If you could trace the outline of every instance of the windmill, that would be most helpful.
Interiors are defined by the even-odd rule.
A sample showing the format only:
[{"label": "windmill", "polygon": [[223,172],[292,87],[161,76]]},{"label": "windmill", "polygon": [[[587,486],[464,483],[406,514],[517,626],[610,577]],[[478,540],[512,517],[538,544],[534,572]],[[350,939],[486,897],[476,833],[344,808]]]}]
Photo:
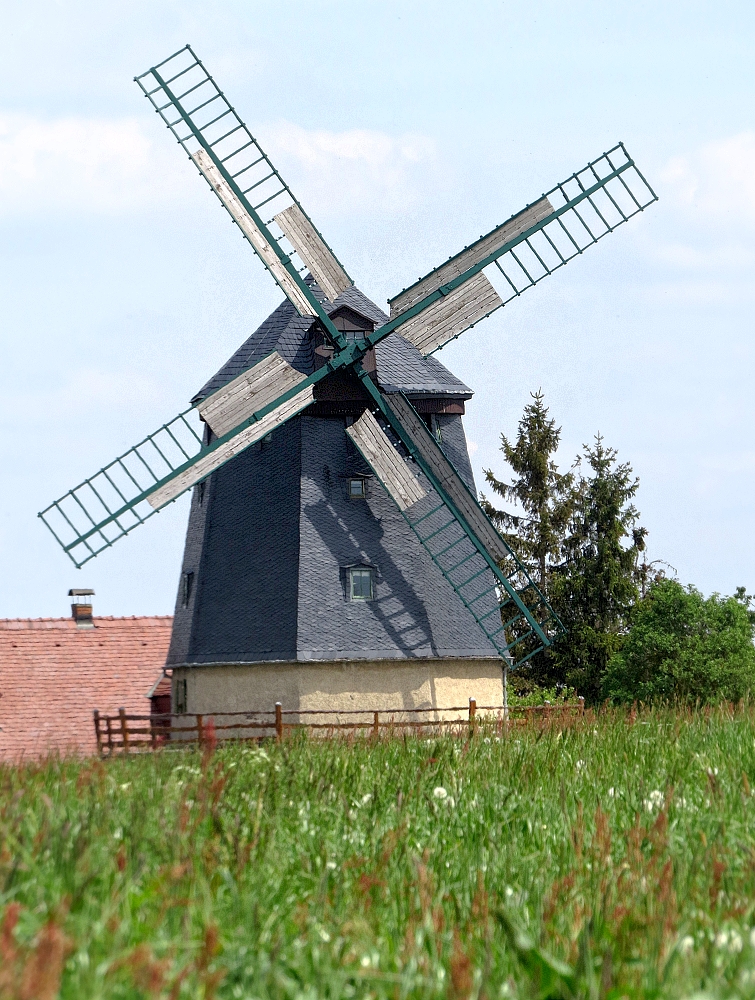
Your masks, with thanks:
[{"label": "windmill", "polygon": [[[189,45],[135,79],[284,293],[286,300],[183,412],[42,511],[39,515],[78,568],[188,490],[194,490],[171,654],[173,663],[248,663],[228,637],[241,605],[224,617],[222,608],[245,593],[251,572],[264,575],[247,593],[261,633],[290,581],[281,583],[280,566],[291,562],[293,575],[301,578],[303,533],[276,535],[297,493],[301,521],[304,486],[317,481],[322,513],[351,539],[355,559],[338,555],[339,588],[355,608],[382,587],[390,597],[403,587],[419,599],[383,616],[381,635],[393,634],[389,657],[461,655],[467,650],[517,666],[549,644],[563,628],[548,603],[477,503],[459,415],[470,392],[430,355],[651,205],[656,197],[621,142],[392,298],[389,317],[363,296],[289,188]],[[326,634],[335,614],[327,586],[313,577],[304,596],[300,579],[295,599]],[[446,595],[434,617],[446,620],[442,650],[420,620],[432,598],[422,587],[435,587]],[[390,573],[354,537],[362,531],[379,535],[384,555],[394,537]],[[360,640],[331,635],[327,648],[335,657],[360,658]],[[414,372],[436,404],[424,413],[408,371]],[[204,647],[191,652],[201,598],[204,603]],[[261,660],[286,659],[271,639]],[[367,497],[373,505],[370,526],[364,505],[343,503]],[[463,632],[462,650],[454,649],[453,628]],[[341,622],[342,628],[361,628],[353,614]],[[293,461],[298,482],[283,481]],[[326,528],[307,537],[315,548]],[[498,292],[485,273],[497,275]],[[422,632],[414,646],[406,636]],[[266,572],[272,594],[264,594]]]}]

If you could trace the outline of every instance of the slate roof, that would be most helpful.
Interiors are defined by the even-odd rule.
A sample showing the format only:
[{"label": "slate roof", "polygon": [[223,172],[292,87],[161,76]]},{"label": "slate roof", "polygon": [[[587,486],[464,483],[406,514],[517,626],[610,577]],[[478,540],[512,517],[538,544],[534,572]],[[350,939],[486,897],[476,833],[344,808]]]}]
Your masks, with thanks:
[{"label": "slate roof", "polygon": [[[251,446],[210,476],[205,493],[193,495],[182,572],[194,573],[191,595],[186,606],[180,593],[176,604],[173,635],[167,665],[173,667],[193,664],[349,660],[404,660],[420,658],[497,658],[494,648],[411,531],[398,508],[345,435],[342,420],[301,415],[276,430],[270,443]],[[474,490],[460,415],[440,415],[443,440],[460,473]],[[360,603],[348,600],[346,570],[356,564],[372,566],[376,571],[374,600]],[[368,474],[367,499],[354,502],[347,494],[348,476]],[[431,509],[439,503],[427,482],[428,495],[420,502]],[[474,586],[491,590],[492,581],[481,575]]]},{"label": "slate roof", "polygon": [[149,714],[150,704],[147,695],[162,672],[170,639],[172,616],[158,617],[94,617],[94,628],[78,628],[72,618],[0,620],[0,759],[13,760],[20,757],[37,757],[51,751],[93,753],[96,749],[92,717],[94,708],[111,715],[121,707],[134,714]]},{"label": "slate roof", "polygon": [[[299,315],[289,301],[285,299],[190,401],[195,403],[214,392],[273,351],[277,351],[286,361],[307,376],[315,370],[312,342],[308,334],[312,321]],[[445,395],[468,400],[473,392],[434,357],[425,357],[397,333],[392,333],[376,347],[377,374],[380,385],[387,392],[404,391],[408,396]],[[329,314],[342,306],[347,305],[379,326],[388,321],[388,316],[359,290],[353,286],[340,295],[333,304],[328,301],[315,283],[310,280],[312,287]]]}]

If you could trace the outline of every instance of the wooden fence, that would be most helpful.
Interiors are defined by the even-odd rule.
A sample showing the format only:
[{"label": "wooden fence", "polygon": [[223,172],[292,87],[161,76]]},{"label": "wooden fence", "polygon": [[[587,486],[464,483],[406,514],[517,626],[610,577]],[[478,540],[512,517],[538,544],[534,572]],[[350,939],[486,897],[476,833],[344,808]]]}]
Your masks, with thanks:
[{"label": "wooden fence", "polygon": [[[212,715],[187,713],[171,714],[130,715],[122,707],[117,715],[103,715],[94,710],[94,726],[98,751],[101,756],[173,748],[178,749],[193,745],[205,746],[233,740],[259,741],[266,739],[282,740],[288,732],[304,730],[326,736],[348,731],[378,738],[383,733],[397,734],[410,732],[430,734],[442,730],[473,735],[480,722],[501,734],[510,727],[534,722],[567,724],[584,714],[584,699],[580,698],[578,703],[527,707],[478,706],[474,698],[464,707],[378,710],[284,710],[279,702],[271,712],[223,712]],[[465,713],[450,718],[451,713]],[[296,721],[285,719],[297,715]]]}]

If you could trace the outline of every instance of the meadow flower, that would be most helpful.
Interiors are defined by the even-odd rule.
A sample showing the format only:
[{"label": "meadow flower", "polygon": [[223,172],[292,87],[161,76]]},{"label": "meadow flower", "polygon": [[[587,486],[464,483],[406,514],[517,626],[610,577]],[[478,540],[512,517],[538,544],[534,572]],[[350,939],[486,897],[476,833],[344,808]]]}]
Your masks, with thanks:
[{"label": "meadow flower", "polygon": [[577,760],[576,763],[576,767],[577,771],[579,771],[583,770],[585,766],[585,762],[582,760]]},{"label": "meadow flower", "polygon": [[679,951],[683,954],[689,954],[694,948],[694,939],[691,935],[687,935],[681,939],[679,946]]},{"label": "meadow flower", "polygon": [[664,794],[659,790],[652,790],[649,795],[648,798],[644,800],[644,807],[647,812],[653,812],[661,807],[664,802]]},{"label": "meadow flower", "polygon": [[338,867],[337,866],[336,862],[332,861],[327,861],[326,864],[326,868],[330,870],[334,870]]},{"label": "meadow flower", "polygon": [[615,797],[616,792],[614,787],[610,787],[607,792],[608,797],[612,798]]},{"label": "meadow flower", "polygon": [[741,935],[737,931],[731,930],[732,931],[725,930],[718,933],[715,937],[715,945],[720,949],[725,949],[734,954],[741,952],[743,947],[743,943]]},{"label": "meadow flower", "polygon": [[363,804],[367,804],[372,798],[372,794],[370,793],[366,793],[366,794],[362,796],[361,803]]},{"label": "meadow flower", "polygon": [[448,798],[448,792],[443,786],[439,786],[434,788],[433,792],[433,796],[437,799],[444,800]]}]

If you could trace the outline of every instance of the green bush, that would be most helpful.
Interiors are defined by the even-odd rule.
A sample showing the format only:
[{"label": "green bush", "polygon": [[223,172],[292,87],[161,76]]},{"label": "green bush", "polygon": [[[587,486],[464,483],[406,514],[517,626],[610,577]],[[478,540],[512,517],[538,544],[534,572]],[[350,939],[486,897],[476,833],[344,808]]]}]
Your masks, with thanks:
[{"label": "green bush", "polygon": [[653,584],[647,594],[633,609],[630,629],[622,648],[610,660],[604,679],[604,696],[616,702],[643,702],[679,700],[692,703],[709,704],[723,700],[738,701],[755,689],[755,648],[753,644],[753,625],[749,602],[742,588],[734,598],[714,594],[707,599],[691,585],[685,589],[678,581],[665,579]]}]

